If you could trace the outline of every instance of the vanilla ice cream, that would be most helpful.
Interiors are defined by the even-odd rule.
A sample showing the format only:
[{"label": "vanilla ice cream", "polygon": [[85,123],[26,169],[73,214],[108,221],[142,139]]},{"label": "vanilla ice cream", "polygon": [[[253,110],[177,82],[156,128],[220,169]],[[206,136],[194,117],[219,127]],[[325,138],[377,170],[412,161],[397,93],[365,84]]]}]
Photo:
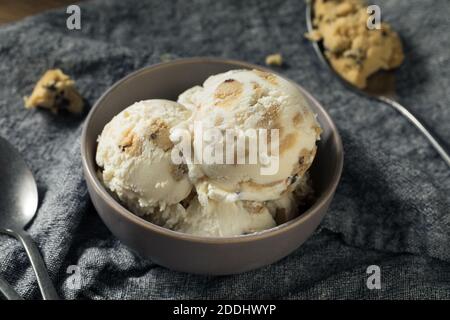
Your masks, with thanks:
[{"label": "vanilla ice cream", "polygon": [[206,201],[200,197],[194,196],[188,203],[187,210],[183,211],[183,208],[171,208],[169,214],[165,213],[167,219],[161,225],[168,227],[174,230],[186,233],[203,236],[212,236],[217,237],[238,235],[262,231],[288,221],[299,215],[298,208],[303,206],[312,194],[309,178],[307,173],[293,183],[283,195],[279,199],[261,202],[251,201],[241,201],[231,202],[210,200]]},{"label": "vanilla ice cream", "polygon": [[[96,161],[100,169],[99,176],[106,188],[134,213],[155,224],[177,231],[195,235],[219,237],[240,235],[265,230],[298,216],[298,209],[312,194],[308,170],[315,156],[316,142],[320,137],[321,129],[299,88],[294,84],[274,74],[256,70],[233,70],[209,77],[201,86],[192,87],[179,96],[178,103],[166,100],[149,100],[137,102],[114,117],[105,127],[98,140]],[[205,160],[208,154],[217,161],[212,163]],[[264,135],[251,136],[252,132],[263,131]],[[181,137],[188,138],[185,145],[179,143]],[[208,135],[213,129],[218,136]],[[243,135],[245,144],[238,143]],[[174,156],[183,161],[174,161]],[[227,141],[229,133],[233,139]]]},{"label": "vanilla ice cream", "polygon": [[276,226],[275,221],[268,209],[261,203],[247,201],[225,202],[210,200],[206,206],[202,205],[197,198],[194,198],[187,209],[185,218],[179,224],[174,227],[175,230],[191,234],[202,236],[213,236],[218,237],[240,235],[265,230]]},{"label": "vanilla ice cream", "polygon": [[[321,129],[299,88],[292,83],[274,74],[256,70],[233,70],[228,72],[209,77],[202,86],[196,86],[181,94],[178,101],[194,112],[194,121],[201,124],[203,132],[213,129],[235,132],[236,136],[249,129],[278,129],[278,154],[260,154],[256,163],[230,164],[205,163],[201,158],[207,149],[213,150],[215,144],[224,142],[216,139],[204,140],[199,144],[194,142],[195,162],[189,163],[189,174],[201,199],[232,202],[244,200],[251,201],[265,201],[278,199],[298,177],[302,177],[313,161],[316,150],[316,142],[320,136]],[[268,171],[275,164],[275,170],[267,174],[262,174],[262,168]],[[276,143],[269,139],[269,149]],[[249,147],[246,145],[245,154],[249,154]]]},{"label": "vanilla ice cream", "polygon": [[[191,112],[178,103],[166,100],[148,100],[135,103],[118,114],[106,125],[98,139],[98,146],[96,156],[96,161],[100,169],[99,175],[105,186],[115,195],[131,210],[137,215],[162,214],[168,216],[170,212],[180,213],[178,203],[187,197],[191,191],[192,185],[188,177],[186,164],[175,165],[171,159],[171,152],[174,146],[169,138],[171,128],[191,117]],[[169,220],[162,217],[154,217],[155,220],[160,219]]]}]

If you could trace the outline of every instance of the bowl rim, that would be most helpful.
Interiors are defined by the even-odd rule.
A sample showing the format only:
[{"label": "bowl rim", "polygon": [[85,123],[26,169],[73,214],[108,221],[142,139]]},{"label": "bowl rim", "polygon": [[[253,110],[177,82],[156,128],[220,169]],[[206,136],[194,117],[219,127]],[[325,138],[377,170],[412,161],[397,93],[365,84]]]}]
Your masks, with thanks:
[{"label": "bowl rim", "polygon": [[[294,228],[303,223],[319,212],[322,207],[332,198],[339,183],[343,168],[344,154],[342,140],[335,124],[330,116],[319,102],[307,91],[300,85],[286,77],[270,69],[254,64],[232,59],[208,57],[193,57],[191,58],[182,58],[166,62],[158,63],[143,67],[130,73],[113,84],[98,98],[89,112],[83,125],[81,137],[81,151],[82,165],[85,177],[93,188],[93,191],[114,210],[131,223],[137,224],[144,228],[164,236],[183,240],[191,242],[215,244],[220,243],[239,243],[253,241],[278,235]],[[331,182],[325,189],[323,193],[313,204],[310,208],[295,218],[282,224],[269,229],[249,234],[223,237],[215,237],[192,235],[173,230],[151,223],[136,215],[129,210],[115,199],[111,195],[101,183],[96,174],[95,169],[91,167],[87,158],[87,131],[95,114],[99,111],[99,107],[103,100],[120,86],[143,73],[152,72],[157,69],[183,64],[204,63],[208,62],[217,63],[226,63],[247,69],[257,69],[273,73],[293,83],[300,88],[303,94],[315,104],[315,107],[319,108],[330,125],[330,129],[334,134],[335,143],[337,147],[337,162]]]}]

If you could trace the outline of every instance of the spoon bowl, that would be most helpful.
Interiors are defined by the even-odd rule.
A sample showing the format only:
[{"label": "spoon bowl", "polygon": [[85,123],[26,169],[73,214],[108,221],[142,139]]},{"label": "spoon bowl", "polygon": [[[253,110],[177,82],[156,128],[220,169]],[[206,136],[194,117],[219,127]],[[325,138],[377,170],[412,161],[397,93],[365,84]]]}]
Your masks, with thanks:
[{"label": "spoon bowl", "polygon": [[[322,41],[312,41],[312,45],[317,56],[323,65],[333,74],[338,77],[345,86],[356,93],[384,102],[396,110],[415,126],[426,138],[448,166],[450,167],[450,155],[447,150],[446,145],[438,139],[436,135],[428,128],[413,114],[403,105],[399,103],[395,88],[395,72],[391,70],[386,70],[379,71],[372,75],[368,78],[366,87],[362,89],[355,86],[346,80],[332,67],[325,54],[325,49]],[[307,1],[306,8],[306,24],[308,32],[312,32],[314,29],[313,20],[314,22],[314,0]]]},{"label": "spoon bowl", "polygon": [[[36,183],[33,175],[17,150],[8,142],[4,139],[0,138],[0,214],[0,233],[12,236],[19,240],[25,249],[37,278],[38,284],[44,299],[48,299],[57,300],[58,296],[49,276],[44,262],[35,243],[28,233],[23,230],[31,221],[35,215],[38,203],[38,193]],[[7,298],[16,297],[12,292],[12,290],[4,280],[0,279],[0,290]]]},{"label": "spoon bowl", "polygon": [[2,178],[0,180],[0,226],[5,228],[22,229],[33,219],[38,205],[38,196],[37,187],[33,175],[17,150],[9,143],[4,139],[0,137],[0,174]]},{"label": "spoon bowl", "polygon": [[[395,72],[391,70],[381,70],[372,75],[368,78],[366,87],[362,89],[355,86],[342,77],[339,73],[336,72],[325,55],[325,48],[322,41],[312,41],[312,45],[316,54],[323,65],[331,72],[337,76],[346,87],[358,93],[366,95],[370,97],[377,97],[382,96],[391,97],[395,97]],[[308,32],[314,31],[314,27],[313,23],[314,19],[314,10],[313,1],[307,3],[306,14],[306,23]]]}]

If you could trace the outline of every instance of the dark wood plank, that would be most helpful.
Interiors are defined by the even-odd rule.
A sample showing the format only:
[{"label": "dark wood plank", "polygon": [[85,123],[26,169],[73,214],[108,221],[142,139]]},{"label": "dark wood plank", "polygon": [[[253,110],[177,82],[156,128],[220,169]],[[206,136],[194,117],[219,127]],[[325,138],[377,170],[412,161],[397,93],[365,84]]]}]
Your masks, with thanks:
[{"label": "dark wood plank", "polygon": [[64,7],[77,2],[73,0],[0,0],[0,24],[16,21],[23,18],[27,16],[34,15],[46,10],[60,7]]}]

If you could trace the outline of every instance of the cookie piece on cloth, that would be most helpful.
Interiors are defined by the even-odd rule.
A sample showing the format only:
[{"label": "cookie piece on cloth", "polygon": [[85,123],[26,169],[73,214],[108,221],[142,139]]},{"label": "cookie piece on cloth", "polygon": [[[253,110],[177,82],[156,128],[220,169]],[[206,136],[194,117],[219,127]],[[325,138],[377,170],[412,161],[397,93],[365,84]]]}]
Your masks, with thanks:
[{"label": "cookie piece on cloth", "polygon": [[31,96],[24,98],[26,108],[30,109],[39,107],[48,109],[54,113],[56,113],[60,110],[66,110],[72,113],[81,113],[83,109],[84,103],[82,96],[78,92],[75,87],[75,81],[71,79],[68,75],[64,74],[62,70],[58,69],[52,69],[47,71],[37,83],[34,88]]}]

